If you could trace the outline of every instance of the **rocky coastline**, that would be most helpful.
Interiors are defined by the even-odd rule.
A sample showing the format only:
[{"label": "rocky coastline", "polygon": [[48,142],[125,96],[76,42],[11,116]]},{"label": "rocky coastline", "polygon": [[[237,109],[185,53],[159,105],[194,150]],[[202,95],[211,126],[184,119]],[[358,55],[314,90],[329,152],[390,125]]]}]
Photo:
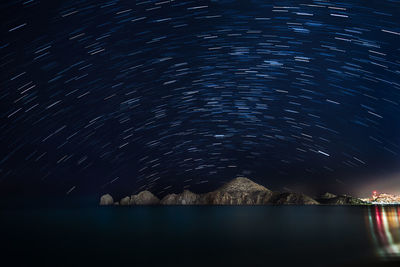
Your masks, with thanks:
[{"label": "rocky coastline", "polygon": [[118,205],[123,206],[146,205],[322,205],[367,205],[368,203],[357,198],[345,195],[338,196],[330,193],[326,193],[315,199],[302,193],[292,192],[282,192],[272,191],[263,186],[256,183],[245,177],[237,177],[216,190],[202,194],[197,194],[185,189],[182,193],[176,194],[175,193],[164,196],[161,200],[149,191],[145,190],[131,196],[127,196],[118,201],[114,201],[113,197],[109,194],[101,196],[99,205],[103,206]]}]

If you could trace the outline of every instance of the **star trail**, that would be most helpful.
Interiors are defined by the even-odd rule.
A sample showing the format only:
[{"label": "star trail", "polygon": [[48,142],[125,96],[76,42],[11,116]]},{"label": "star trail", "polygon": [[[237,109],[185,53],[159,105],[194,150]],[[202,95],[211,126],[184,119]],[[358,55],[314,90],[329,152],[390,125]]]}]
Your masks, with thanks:
[{"label": "star trail", "polygon": [[148,1],[31,1],[1,2],[0,77],[0,178],[1,191],[57,192],[66,195],[113,190],[122,194],[147,189],[159,195],[175,192],[187,188],[194,191],[212,188],[238,175],[245,175],[267,186],[278,188],[300,184],[317,187],[323,184],[345,184],[377,170],[394,168],[399,164],[400,137],[400,1]]}]

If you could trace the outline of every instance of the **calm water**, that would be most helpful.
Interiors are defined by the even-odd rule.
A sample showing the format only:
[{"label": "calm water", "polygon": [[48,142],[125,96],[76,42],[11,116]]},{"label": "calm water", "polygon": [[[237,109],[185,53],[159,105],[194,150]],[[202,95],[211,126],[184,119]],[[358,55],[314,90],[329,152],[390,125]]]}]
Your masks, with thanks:
[{"label": "calm water", "polygon": [[15,266],[41,263],[57,266],[63,264],[73,266],[81,265],[128,266],[274,266],[278,263],[282,266],[290,265],[303,266],[338,266],[369,265],[374,266],[385,265],[396,266],[400,257],[400,227],[399,223],[400,207],[378,207],[280,206],[246,207],[130,207],[55,209],[7,210],[1,211],[1,225],[2,259],[8,258],[14,260]]}]

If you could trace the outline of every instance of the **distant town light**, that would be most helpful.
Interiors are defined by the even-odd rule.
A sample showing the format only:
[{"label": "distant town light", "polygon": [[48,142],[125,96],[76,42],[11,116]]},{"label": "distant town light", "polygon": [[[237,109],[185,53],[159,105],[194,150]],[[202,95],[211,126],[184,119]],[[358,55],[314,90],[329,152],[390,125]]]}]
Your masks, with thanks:
[{"label": "distant town light", "polygon": [[378,195],[377,191],[373,191],[372,197],[369,202],[370,202],[373,204],[400,204],[400,196],[383,193],[379,193]]}]

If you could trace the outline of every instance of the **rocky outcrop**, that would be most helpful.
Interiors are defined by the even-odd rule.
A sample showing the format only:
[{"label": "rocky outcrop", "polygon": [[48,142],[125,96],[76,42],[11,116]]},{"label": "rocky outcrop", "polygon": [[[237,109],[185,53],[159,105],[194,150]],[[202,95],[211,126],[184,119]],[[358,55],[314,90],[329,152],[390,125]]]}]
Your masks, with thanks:
[{"label": "rocky outcrop", "polygon": [[100,204],[102,206],[106,206],[113,205],[114,203],[114,201],[111,195],[110,194],[106,194],[102,196],[101,196],[99,205]]},{"label": "rocky outcrop", "polygon": [[165,205],[178,205],[178,194],[176,194],[172,193],[174,194],[169,194],[162,198],[160,202],[160,204]]},{"label": "rocky outcrop", "polygon": [[201,204],[201,195],[198,195],[188,190],[184,190],[181,194],[171,194],[167,195],[162,199],[160,203],[163,205],[196,205]]},{"label": "rocky outcrop", "polygon": [[272,198],[271,196],[270,202],[271,204],[280,205],[317,205],[320,203],[319,202],[306,195],[301,193],[291,192],[284,192],[282,193],[278,192],[274,192]]},{"label": "rocky outcrop", "polygon": [[132,205],[156,205],[160,203],[160,200],[150,192],[146,190],[145,191],[141,191],[140,193],[131,196],[129,204]]},{"label": "rocky outcrop", "polygon": [[128,196],[123,198],[120,200],[120,205],[122,206],[126,206],[130,205],[131,198]]}]

